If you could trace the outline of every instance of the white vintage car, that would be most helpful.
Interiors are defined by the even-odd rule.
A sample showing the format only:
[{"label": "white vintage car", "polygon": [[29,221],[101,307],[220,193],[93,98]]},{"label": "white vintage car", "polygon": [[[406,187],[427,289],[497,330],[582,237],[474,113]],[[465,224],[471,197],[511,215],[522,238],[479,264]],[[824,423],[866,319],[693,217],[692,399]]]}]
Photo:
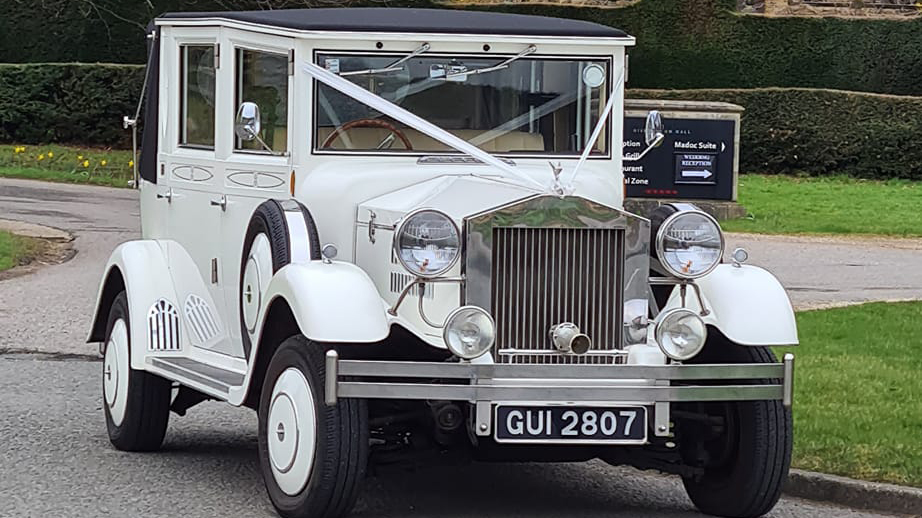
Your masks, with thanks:
[{"label": "white vintage car", "polygon": [[[676,203],[642,216],[623,211],[623,175],[622,131],[626,54],[634,39],[619,30],[582,21],[470,11],[381,8],[167,14],[151,27],[140,165],[142,239],[119,245],[106,266],[89,341],[101,343],[106,424],[112,445],[124,451],[157,450],[164,438],[170,410],[178,414],[207,399],[257,410],[259,461],[272,504],[285,517],[333,517],[348,513],[368,464],[385,455],[389,462],[424,448],[462,452],[478,460],[604,461],[679,474],[694,505],[706,513],[734,517],[759,516],[774,507],[787,474],[791,449],[792,354],[778,362],[769,347],[798,343],[793,310],[783,288],[770,273],[744,263],[743,252],[724,263],[724,239],[718,222],[692,205]],[[662,121],[655,111],[648,116],[646,154],[662,140]]]}]

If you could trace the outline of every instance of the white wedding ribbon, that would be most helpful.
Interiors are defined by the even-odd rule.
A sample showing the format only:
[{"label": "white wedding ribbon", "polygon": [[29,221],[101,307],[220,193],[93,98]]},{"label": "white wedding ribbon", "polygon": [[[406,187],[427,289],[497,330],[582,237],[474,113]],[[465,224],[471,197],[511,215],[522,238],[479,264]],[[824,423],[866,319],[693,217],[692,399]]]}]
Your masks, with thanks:
[{"label": "white wedding ribbon", "polygon": [[571,194],[573,190],[573,184],[580,169],[593,149],[596,142],[600,136],[605,123],[608,120],[617,98],[623,85],[624,74],[623,68],[615,85],[610,94],[610,97],[579,159],[567,181],[563,183]]},{"label": "white wedding ribbon", "polygon": [[518,171],[512,166],[466,141],[435,125],[415,115],[401,107],[315,64],[308,62],[304,62],[303,69],[311,77],[356,100],[415,129],[428,136],[460,152],[471,156],[484,163],[488,164],[513,177],[530,184],[529,188],[542,192],[546,191],[546,187],[542,183],[531,177]]}]

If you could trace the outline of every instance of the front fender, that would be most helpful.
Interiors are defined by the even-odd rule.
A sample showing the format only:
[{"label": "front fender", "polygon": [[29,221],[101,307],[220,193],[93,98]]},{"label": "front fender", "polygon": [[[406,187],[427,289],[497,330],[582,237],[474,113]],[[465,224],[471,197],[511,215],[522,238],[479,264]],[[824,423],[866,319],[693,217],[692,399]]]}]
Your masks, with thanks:
[{"label": "front fender", "polygon": [[[696,281],[705,304],[710,313],[704,317],[705,323],[716,328],[734,343],[751,346],[797,345],[798,341],[795,317],[791,303],[782,285],[770,272],[758,267],[747,265],[736,266],[721,263],[713,272]],[[677,286],[671,294],[664,310],[682,306],[680,291]],[[693,288],[688,288],[686,298],[686,307],[700,311],[700,306]]]},{"label": "front fender", "polygon": [[104,275],[98,291],[96,309],[87,342],[101,342],[105,340],[106,326],[112,301],[122,289],[126,290],[128,301],[132,350],[130,355],[132,368],[139,369],[143,367],[143,358],[146,351],[147,337],[147,310],[163,297],[174,302],[177,298],[172,283],[163,281],[170,278],[168,263],[163,249],[158,241],[150,240],[137,240],[121,244],[112,252],[106,266]]},{"label": "front fender", "polygon": [[270,308],[275,299],[282,298],[287,302],[303,335],[311,340],[323,342],[367,343],[381,341],[389,335],[389,328],[385,304],[372,281],[362,269],[350,263],[311,261],[286,265],[275,273],[267,288],[264,308]]}]

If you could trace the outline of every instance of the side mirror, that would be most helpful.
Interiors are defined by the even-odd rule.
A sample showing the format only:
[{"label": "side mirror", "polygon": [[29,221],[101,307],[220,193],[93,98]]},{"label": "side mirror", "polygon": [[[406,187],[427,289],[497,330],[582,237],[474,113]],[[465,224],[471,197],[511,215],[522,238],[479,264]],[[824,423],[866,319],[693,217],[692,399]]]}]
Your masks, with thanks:
[{"label": "side mirror", "polygon": [[655,110],[651,110],[647,115],[645,123],[644,134],[646,147],[640,154],[631,154],[623,156],[623,161],[637,161],[641,159],[652,149],[660,146],[665,138],[663,119],[659,111]]},{"label": "side mirror", "polygon": [[257,104],[253,102],[243,102],[239,107],[235,120],[235,125],[234,129],[237,137],[244,141],[251,141],[257,138],[261,128],[260,110]]},{"label": "side mirror", "polygon": [[650,147],[658,147],[662,142],[664,138],[664,126],[661,114],[657,110],[653,110],[648,113],[646,119],[644,132],[646,145]]}]

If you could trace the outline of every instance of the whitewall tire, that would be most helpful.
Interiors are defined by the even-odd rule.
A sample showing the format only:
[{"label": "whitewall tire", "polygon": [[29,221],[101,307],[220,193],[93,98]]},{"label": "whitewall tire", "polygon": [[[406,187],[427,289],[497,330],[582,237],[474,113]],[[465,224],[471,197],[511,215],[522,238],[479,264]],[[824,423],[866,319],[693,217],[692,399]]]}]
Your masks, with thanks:
[{"label": "whitewall tire", "polygon": [[134,370],[130,368],[130,320],[126,293],[122,292],[114,299],[108,318],[102,374],[103,402],[109,440],[117,449],[127,451],[150,451],[158,449],[162,443],[168,423],[171,392],[170,382],[160,377],[144,371]]},{"label": "whitewall tire", "polygon": [[364,476],[368,446],[367,411],[363,400],[342,399],[333,407],[325,405],[323,396],[325,347],[296,335],[284,341],[275,352],[266,372],[260,399],[258,437],[260,466],[271,501],[283,517],[318,517],[331,518],[346,515],[354,503],[360,482]]}]

